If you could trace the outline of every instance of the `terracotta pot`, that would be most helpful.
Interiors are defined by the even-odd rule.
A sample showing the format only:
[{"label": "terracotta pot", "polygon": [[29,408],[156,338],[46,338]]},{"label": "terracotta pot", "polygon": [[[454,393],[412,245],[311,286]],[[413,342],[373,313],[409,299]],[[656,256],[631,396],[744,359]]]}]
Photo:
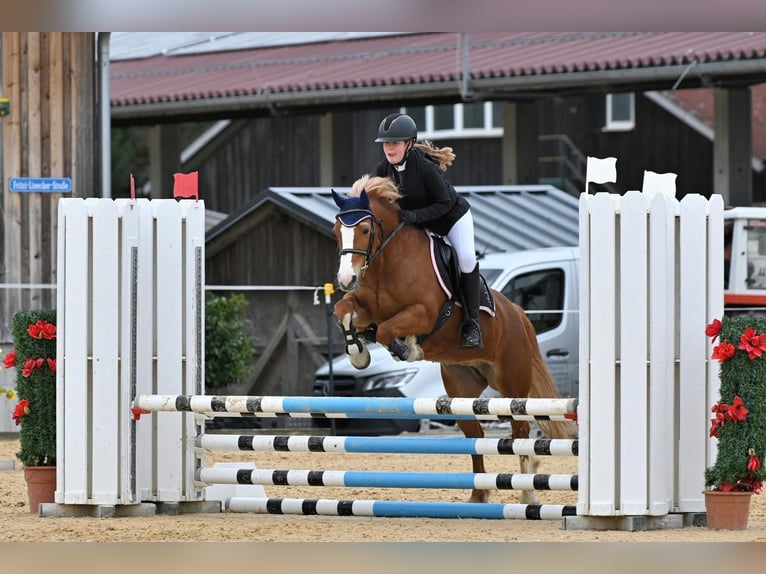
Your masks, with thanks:
[{"label": "terracotta pot", "polygon": [[752,492],[728,492],[704,490],[707,515],[707,527],[713,529],[738,530],[747,529]]},{"label": "terracotta pot", "polygon": [[27,487],[30,510],[32,514],[39,514],[39,503],[55,502],[56,476],[56,466],[33,466],[31,467],[24,467],[24,476],[27,483]]}]

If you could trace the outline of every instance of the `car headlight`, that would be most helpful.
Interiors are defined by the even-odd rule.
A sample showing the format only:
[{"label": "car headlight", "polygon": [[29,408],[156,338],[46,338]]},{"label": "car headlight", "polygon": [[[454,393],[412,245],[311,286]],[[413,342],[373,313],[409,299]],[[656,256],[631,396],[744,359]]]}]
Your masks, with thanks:
[{"label": "car headlight", "polygon": [[367,392],[384,389],[401,388],[411,381],[417,373],[417,369],[408,369],[406,370],[379,374],[369,377],[363,386],[362,391]]}]

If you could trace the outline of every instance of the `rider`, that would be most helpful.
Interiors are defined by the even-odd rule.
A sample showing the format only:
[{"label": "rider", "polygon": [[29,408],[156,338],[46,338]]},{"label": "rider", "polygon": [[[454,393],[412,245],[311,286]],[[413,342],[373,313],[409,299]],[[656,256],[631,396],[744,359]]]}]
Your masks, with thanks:
[{"label": "rider", "polygon": [[383,144],[385,159],[377,166],[376,176],[389,177],[397,184],[402,197],[399,201],[402,221],[428,229],[441,236],[446,236],[456,252],[461,273],[460,283],[463,296],[463,322],[460,335],[460,347],[466,349],[483,348],[483,340],[479,320],[480,282],[479,266],[475,255],[473,220],[467,200],[456,192],[443,174],[456,158],[451,147],[437,148],[429,141],[417,141],[417,127],[413,119],[406,114],[396,113],[385,117],[379,125],[378,136],[374,141]]}]

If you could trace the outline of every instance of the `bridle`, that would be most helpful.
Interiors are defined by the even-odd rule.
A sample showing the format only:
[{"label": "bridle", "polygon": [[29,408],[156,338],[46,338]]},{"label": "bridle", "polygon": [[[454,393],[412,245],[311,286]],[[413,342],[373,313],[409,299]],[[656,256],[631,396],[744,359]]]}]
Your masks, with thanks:
[{"label": "bridle", "polygon": [[356,227],[360,221],[369,217],[373,223],[371,230],[368,244],[366,249],[359,249],[351,248],[339,250],[339,258],[346,254],[357,254],[365,256],[365,262],[362,268],[362,271],[366,270],[381,253],[384,248],[390,241],[402,228],[405,224],[401,222],[396,226],[389,236],[385,238],[377,249],[373,252],[375,241],[376,225],[380,230],[381,236],[384,236],[383,222],[369,209],[361,209],[360,208],[340,211],[336,216],[337,221],[343,216],[351,214],[362,214],[366,217],[361,217],[353,227]]}]

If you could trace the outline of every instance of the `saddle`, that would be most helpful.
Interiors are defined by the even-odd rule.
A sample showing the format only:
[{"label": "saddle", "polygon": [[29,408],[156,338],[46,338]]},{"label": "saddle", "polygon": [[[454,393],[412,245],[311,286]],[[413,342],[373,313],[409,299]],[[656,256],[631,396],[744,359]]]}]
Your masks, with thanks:
[{"label": "saddle", "polygon": [[[429,240],[432,265],[440,285],[447,298],[462,306],[462,295],[459,291],[460,281],[460,272],[456,254],[453,247],[442,237],[427,230]],[[483,276],[480,275],[481,279],[480,286],[480,310],[494,317],[495,313],[495,305],[494,300]]]},{"label": "saddle", "polygon": [[[453,247],[442,237],[426,230],[429,239],[430,257],[433,268],[440,286],[447,298],[440,311],[434,326],[431,332],[417,336],[418,345],[422,343],[437,331],[451,316],[456,305],[462,307],[462,294],[460,290],[460,272],[457,257]],[[480,275],[480,312],[486,313],[492,317],[496,315],[494,299],[487,285],[484,277]],[[388,348],[392,354],[402,360],[407,360],[409,353],[407,346],[400,339],[394,339]],[[368,342],[376,342],[377,324],[371,324],[363,331],[359,333],[359,337]]]}]

